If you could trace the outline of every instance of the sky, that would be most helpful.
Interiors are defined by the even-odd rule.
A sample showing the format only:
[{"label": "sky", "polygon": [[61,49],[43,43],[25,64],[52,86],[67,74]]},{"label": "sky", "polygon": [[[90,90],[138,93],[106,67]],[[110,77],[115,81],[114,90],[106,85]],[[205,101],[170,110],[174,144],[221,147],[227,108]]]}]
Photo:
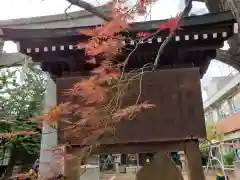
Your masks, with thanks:
[{"label": "sky", "polygon": [[[69,3],[65,0],[22,0],[18,1],[14,0],[1,0],[0,15],[0,19],[8,19],[25,17],[34,16],[38,16],[54,14],[63,13],[66,8],[68,7]],[[162,12],[158,14],[155,14],[155,16],[164,16],[170,12],[172,12],[176,11],[176,7],[175,2],[177,0],[169,0],[167,4],[171,10],[169,11],[164,8],[161,9]],[[87,0],[87,2],[89,2],[95,5],[101,4],[108,1],[106,0]],[[70,11],[68,12],[79,10],[79,8],[75,6],[74,6],[68,10]],[[158,0],[159,6],[163,6],[164,2],[163,0]]]},{"label": "sky", "polygon": [[[64,13],[64,11],[70,4],[65,0],[1,0],[0,5],[0,20],[6,20],[11,19],[33,17],[46,15],[59,14]],[[146,20],[150,20],[165,19],[174,16],[178,13],[184,8],[184,0],[158,0],[151,9],[151,15]],[[207,72],[201,81],[202,85],[206,86],[209,84],[212,77],[221,76],[226,76],[230,74],[233,70],[232,68],[225,64],[218,62],[220,61],[213,60],[211,63]],[[192,12],[198,14],[203,14],[207,13],[207,9],[204,3],[197,2],[193,2],[193,7]],[[4,48],[4,50],[8,52],[16,52],[17,50],[16,45],[11,42],[6,42]],[[99,5],[108,1],[106,0],[86,0],[95,5]],[[70,12],[80,10],[80,7],[73,6],[67,11]],[[205,93],[203,91],[203,97],[204,101],[207,98]],[[224,50],[228,48],[228,46],[225,42]],[[135,3],[136,0],[131,0],[131,3]],[[145,18],[140,18],[137,20],[142,20]]]},{"label": "sky", "polygon": [[[14,0],[1,0],[0,7],[0,20],[12,19],[17,18],[28,17],[32,16],[33,17],[47,15],[55,14],[64,13],[64,11],[69,5],[69,3],[65,0],[18,0],[20,1]],[[158,0],[155,4],[152,9],[152,14],[151,12],[152,19],[163,19],[172,16],[176,15],[179,11],[179,8],[184,8],[184,3],[183,5],[184,0]],[[104,3],[108,1],[106,0],[87,0],[87,2],[89,2],[95,5],[103,4]],[[197,3],[196,1],[197,6],[194,6],[194,10],[197,11],[202,11],[205,7],[204,3]],[[76,11],[81,9],[75,6],[73,6],[67,11],[69,12]],[[130,3],[134,4],[136,0],[131,0]]]}]

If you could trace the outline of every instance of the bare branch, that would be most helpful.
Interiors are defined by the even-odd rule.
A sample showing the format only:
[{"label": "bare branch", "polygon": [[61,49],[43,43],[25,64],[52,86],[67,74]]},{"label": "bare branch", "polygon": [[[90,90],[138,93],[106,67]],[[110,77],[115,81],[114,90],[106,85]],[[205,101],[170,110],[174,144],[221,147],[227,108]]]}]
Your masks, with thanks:
[{"label": "bare branch", "polygon": [[107,21],[110,21],[111,19],[107,14],[100,9],[96,7],[95,7],[89,3],[88,3],[83,0],[67,0],[69,3],[77,6],[84,9],[89,12]]},{"label": "bare branch", "polygon": [[166,46],[171,40],[179,25],[181,20],[182,20],[183,17],[189,9],[189,6],[192,2],[192,0],[188,0],[188,2],[187,2],[183,11],[180,15],[178,21],[176,25],[171,31],[169,35],[161,45],[158,50],[157,56],[156,57],[154,61],[154,62],[153,70],[155,70],[156,66],[157,67],[160,57],[163,52],[163,51]]},{"label": "bare branch", "polygon": [[71,8],[72,4],[70,4],[64,11],[65,14],[68,19],[68,15],[67,11]]},{"label": "bare branch", "polygon": [[188,2],[188,0],[185,0],[186,9],[184,13],[183,11],[183,16],[188,16],[192,8],[192,1]]},{"label": "bare branch", "polygon": [[180,23],[180,22],[185,14],[186,14],[187,11],[188,13],[189,7],[189,6],[192,2],[192,0],[188,0],[188,2],[187,2],[183,11],[180,15],[178,21],[176,25],[171,31],[169,35],[160,46],[158,50],[158,52],[154,62],[154,66],[153,70],[157,67],[160,57],[163,52],[163,51],[166,46],[171,40],[177,29]]}]

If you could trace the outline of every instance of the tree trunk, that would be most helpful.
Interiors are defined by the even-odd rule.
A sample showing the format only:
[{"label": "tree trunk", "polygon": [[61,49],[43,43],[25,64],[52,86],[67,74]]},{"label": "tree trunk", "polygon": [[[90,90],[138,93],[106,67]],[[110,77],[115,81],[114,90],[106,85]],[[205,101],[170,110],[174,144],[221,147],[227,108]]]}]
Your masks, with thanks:
[{"label": "tree trunk", "polygon": [[87,2],[83,0],[67,0],[70,4],[75,5],[86,10],[87,11],[105,20],[105,21],[109,21],[112,19],[100,8],[102,7],[96,7]]},{"label": "tree trunk", "polygon": [[[240,69],[240,55],[239,51],[240,41],[240,33],[239,33],[237,34],[236,34],[231,38],[228,39],[228,43],[230,47],[227,51],[218,50],[217,56],[216,59],[222,61],[222,62],[227,64],[230,65],[235,68],[239,71]],[[209,5],[208,9],[209,7],[210,12],[215,12],[226,11],[231,10],[238,23],[240,23],[240,0],[217,0],[216,2],[211,0],[205,0],[205,2]],[[212,10],[215,9],[214,11]]]},{"label": "tree trunk", "polygon": [[13,171],[15,165],[17,161],[17,152],[15,144],[12,148],[10,154],[11,152],[11,157],[8,164],[7,168],[2,178],[2,180],[7,180],[11,178]]}]

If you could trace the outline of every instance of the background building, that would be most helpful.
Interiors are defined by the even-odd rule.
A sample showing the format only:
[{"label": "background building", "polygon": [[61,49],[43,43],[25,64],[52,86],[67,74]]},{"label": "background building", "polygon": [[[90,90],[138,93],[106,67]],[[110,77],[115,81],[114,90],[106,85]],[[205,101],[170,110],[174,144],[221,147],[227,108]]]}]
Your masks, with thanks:
[{"label": "background building", "polygon": [[211,81],[208,86],[203,88],[207,94],[207,99],[204,103],[205,118],[206,122],[215,122],[217,129],[223,136],[223,141],[230,140],[240,139],[240,83],[240,74],[233,76],[217,77],[213,77]]}]

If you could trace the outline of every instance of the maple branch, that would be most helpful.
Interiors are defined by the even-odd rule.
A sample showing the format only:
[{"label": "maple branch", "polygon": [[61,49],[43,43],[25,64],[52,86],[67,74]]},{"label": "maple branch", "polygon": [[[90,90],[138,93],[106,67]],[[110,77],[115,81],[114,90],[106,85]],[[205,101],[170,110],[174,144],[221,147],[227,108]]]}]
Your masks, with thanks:
[{"label": "maple branch", "polygon": [[[122,72],[118,82],[118,90],[117,94],[119,94],[121,93],[120,90],[121,92],[120,88],[119,88],[123,77],[125,73],[125,69],[130,59],[130,58],[134,52],[138,49],[139,45],[142,44],[146,43],[148,41],[144,41],[147,40],[147,39],[152,37],[154,38],[160,31],[160,29],[155,32],[151,34],[150,35],[143,38],[138,42],[134,48],[128,55],[123,63],[120,63],[120,66],[122,66]],[[116,103],[116,107],[118,106],[119,102],[119,98],[117,98]],[[139,69],[143,69],[147,67],[145,66],[148,66],[149,69],[149,67],[148,65],[150,64],[147,64],[145,65],[141,68]],[[140,91],[140,95],[138,97],[139,100],[141,93],[141,89]],[[154,68],[153,66],[152,68]],[[142,73],[143,75],[143,72]]]},{"label": "maple branch", "polygon": [[[139,93],[135,104],[136,106],[139,102],[140,98],[142,94],[142,82],[143,78],[144,70],[145,69],[141,68],[141,73],[139,74],[141,74],[140,78],[139,87]],[[132,111],[130,115],[129,114],[129,118],[130,120],[134,112]]]},{"label": "maple branch", "polygon": [[106,21],[110,21],[111,19],[106,13],[99,8],[98,8],[94,6],[89,3],[82,0],[67,0],[69,3],[77,6],[84,9],[89,12],[105,20]]},{"label": "maple branch", "polygon": [[156,69],[160,59],[161,54],[162,56],[163,51],[166,46],[171,40],[176,31],[179,26],[180,22],[181,21],[183,17],[189,9],[189,6],[192,2],[192,0],[188,0],[187,4],[186,2],[183,12],[180,15],[175,27],[171,30],[170,29],[170,33],[169,35],[160,46],[158,50],[158,52],[154,62],[153,70],[155,70]]},{"label": "maple branch", "polygon": [[[122,66],[122,75],[121,75],[122,77],[125,72],[126,65],[128,64],[130,58],[135,51],[136,51],[140,44],[143,44],[148,42],[144,40],[146,40],[150,38],[154,38],[161,30],[157,30],[157,31],[153,33],[148,36],[144,37],[144,38],[139,40],[139,41],[134,48],[128,55],[123,63],[120,63],[120,66]],[[121,81],[121,78],[120,79]]]}]

